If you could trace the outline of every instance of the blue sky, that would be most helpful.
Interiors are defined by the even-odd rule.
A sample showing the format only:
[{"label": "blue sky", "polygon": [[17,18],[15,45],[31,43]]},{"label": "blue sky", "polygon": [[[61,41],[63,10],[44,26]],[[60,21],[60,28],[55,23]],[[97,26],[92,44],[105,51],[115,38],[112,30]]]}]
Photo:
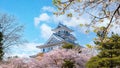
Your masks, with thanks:
[{"label": "blue sky", "polygon": [[57,16],[53,15],[53,11],[55,11],[56,10],[52,3],[52,0],[0,0],[0,12],[2,13],[6,13],[10,14],[15,15],[15,16],[17,19],[18,23],[23,24],[25,27],[24,34],[24,38],[29,41],[29,43],[25,43],[25,44],[18,47],[14,46],[12,50],[10,51],[14,51],[13,55],[20,55],[18,56],[22,55],[24,56],[28,55],[32,55],[39,52],[40,50],[36,48],[35,47],[35,46],[40,45],[46,42],[48,38],[52,33],[51,29],[54,29],[57,25],[60,22],[66,25],[70,28],[74,30],[73,36],[74,35],[77,39],[77,41],[76,42],[83,46],[86,44],[93,44],[93,38],[95,38],[95,33],[91,32],[89,34],[85,34],[85,32],[86,28],[82,27],[79,27],[80,22],[81,23],[83,23],[87,22],[87,19],[83,17],[81,17],[78,21],[75,16],[72,19],[68,20],[67,19],[64,15],[59,17],[55,17]]},{"label": "blue sky", "polygon": [[0,12],[2,12],[14,15],[17,17],[18,22],[24,24],[25,26],[25,35],[26,39],[29,39],[27,40],[32,41],[39,36],[39,31],[40,33],[39,29],[35,28],[34,23],[34,17],[39,16],[40,13],[42,13],[41,9],[43,6],[47,6],[52,5],[51,0],[42,0],[44,1],[39,0],[35,1],[31,0],[25,0],[27,1],[23,0],[0,0]]}]

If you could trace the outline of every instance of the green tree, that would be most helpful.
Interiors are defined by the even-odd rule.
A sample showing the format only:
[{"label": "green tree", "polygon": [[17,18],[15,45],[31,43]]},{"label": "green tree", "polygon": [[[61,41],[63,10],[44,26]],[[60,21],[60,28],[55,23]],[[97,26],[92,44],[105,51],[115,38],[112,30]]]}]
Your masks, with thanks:
[{"label": "green tree", "polygon": [[74,68],[75,66],[73,61],[68,60],[64,60],[64,62],[62,68]]},{"label": "green tree", "polygon": [[3,36],[1,32],[0,33],[0,62],[2,59],[4,54],[3,49],[3,42],[2,44]]},{"label": "green tree", "polygon": [[105,38],[103,41],[95,41],[95,44],[99,46],[98,48],[100,52],[99,53],[98,55],[92,58],[88,61],[86,65],[87,67],[88,68],[103,68],[101,67],[108,68],[113,68],[117,66],[120,66],[120,36],[117,34],[112,34],[112,36],[110,37]]},{"label": "green tree", "polygon": [[69,49],[73,49],[75,46],[72,44],[68,43],[64,43],[64,46],[63,44],[62,48]]}]

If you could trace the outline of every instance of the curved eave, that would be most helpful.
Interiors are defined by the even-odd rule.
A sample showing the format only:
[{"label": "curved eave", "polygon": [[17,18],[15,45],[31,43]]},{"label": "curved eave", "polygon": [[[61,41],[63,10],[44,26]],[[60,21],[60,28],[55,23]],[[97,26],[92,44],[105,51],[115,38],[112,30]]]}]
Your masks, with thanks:
[{"label": "curved eave", "polygon": [[64,29],[70,32],[72,32],[74,31],[66,27],[60,27],[62,28],[56,28],[51,30],[54,31],[60,31],[58,30]]},{"label": "curved eave", "polygon": [[[45,45],[49,42],[52,37],[54,37],[56,40],[63,41],[63,39],[53,33],[51,36],[44,45]],[[56,38],[56,36],[57,36],[57,37]]]},{"label": "curved eave", "polygon": [[58,44],[63,44],[65,42],[57,42],[59,43],[49,44],[37,46],[37,48],[44,48],[54,46]]},{"label": "curved eave", "polygon": [[69,37],[76,41],[77,40],[71,33],[71,37],[70,35]]}]

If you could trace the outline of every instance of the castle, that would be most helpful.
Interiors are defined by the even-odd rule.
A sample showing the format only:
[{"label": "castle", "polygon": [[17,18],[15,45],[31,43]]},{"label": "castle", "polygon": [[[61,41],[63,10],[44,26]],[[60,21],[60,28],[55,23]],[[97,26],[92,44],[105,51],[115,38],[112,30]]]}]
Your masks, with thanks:
[{"label": "castle", "polygon": [[59,23],[57,27],[51,31],[55,31],[54,32],[47,41],[44,45],[37,46],[37,48],[43,49],[42,50],[42,52],[45,53],[57,48],[61,48],[62,45],[64,45],[64,43],[69,43],[74,45],[78,45],[79,44],[75,43],[76,39],[71,33],[74,31],[70,29],[67,27],[67,26],[60,23]]}]

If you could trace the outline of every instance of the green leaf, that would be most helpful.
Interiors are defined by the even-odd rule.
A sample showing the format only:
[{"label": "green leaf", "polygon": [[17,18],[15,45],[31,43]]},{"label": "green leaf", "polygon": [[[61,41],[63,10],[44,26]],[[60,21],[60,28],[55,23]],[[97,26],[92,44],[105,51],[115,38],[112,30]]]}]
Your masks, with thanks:
[{"label": "green leaf", "polygon": [[88,44],[85,45],[89,48],[92,48],[92,45]]},{"label": "green leaf", "polygon": [[72,13],[68,13],[70,14],[67,14],[67,17],[72,17]]},{"label": "green leaf", "polygon": [[99,22],[103,22],[105,20],[101,19],[100,18]]},{"label": "green leaf", "polygon": [[81,2],[83,0],[78,0],[76,1]]},{"label": "green leaf", "polygon": [[84,26],[82,25],[84,24],[80,24],[80,27]]},{"label": "green leaf", "polygon": [[96,29],[94,29],[94,32],[97,33],[99,31]]},{"label": "green leaf", "polygon": [[110,15],[110,11],[106,11],[106,14],[109,16]]},{"label": "green leaf", "polygon": [[62,8],[58,8],[58,10],[62,10]]},{"label": "green leaf", "polygon": [[89,32],[89,30],[86,30],[85,33],[88,34]]},{"label": "green leaf", "polygon": [[63,4],[64,7],[68,6],[66,5],[68,4]]}]

